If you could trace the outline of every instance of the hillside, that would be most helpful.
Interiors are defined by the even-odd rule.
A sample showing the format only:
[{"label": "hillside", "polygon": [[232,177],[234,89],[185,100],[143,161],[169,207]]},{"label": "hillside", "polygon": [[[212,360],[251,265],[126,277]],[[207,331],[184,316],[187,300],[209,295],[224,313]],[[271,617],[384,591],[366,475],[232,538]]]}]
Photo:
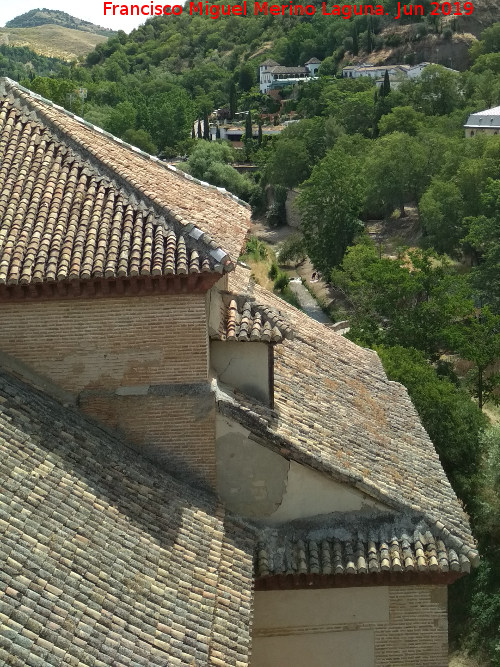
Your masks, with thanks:
[{"label": "hillside", "polygon": [[0,28],[0,45],[27,47],[36,53],[44,56],[69,61],[75,60],[88,54],[99,44],[106,41],[106,37],[93,33],[69,28],[58,25],[48,25],[26,28]]},{"label": "hillside", "polygon": [[34,9],[16,17],[6,23],[5,28],[25,28],[38,27],[44,25],[55,25],[109,37],[115,34],[112,30],[96,25],[92,23],[72,16],[62,11],[46,9]]}]

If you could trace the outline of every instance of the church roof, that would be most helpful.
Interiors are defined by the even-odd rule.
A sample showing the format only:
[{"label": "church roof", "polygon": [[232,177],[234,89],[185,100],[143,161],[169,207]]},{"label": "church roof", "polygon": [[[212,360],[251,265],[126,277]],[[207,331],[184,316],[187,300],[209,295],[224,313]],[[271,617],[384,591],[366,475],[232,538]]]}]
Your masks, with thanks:
[{"label": "church roof", "polygon": [[25,284],[48,281],[182,274],[231,270],[239,255],[248,229],[250,214],[248,207],[222,189],[204,184],[119,140],[7,79],[2,79],[0,83],[0,182],[2,189],[0,200],[0,284]]},{"label": "church roof", "polygon": [[252,528],[229,516],[215,496],[174,479],[103,431],[73,408],[67,408],[0,371],[0,620],[3,631],[0,646],[0,664],[45,665],[59,664],[152,666],[223,665],[243,667],[249,663],[254,538]]},{"label": "church roof", "polygon": [[252,283],[249,270],[239,267],[230,276],[230,290],[253,301],[259,309],[269,308],[279,311],[292,327],[293,337],[285,339],[274,348],[274,409],[241,394],[228,400],[219,397],[219,410],[240,422],[280,454],[348,483],[394,509],[422,513],[430,524],[436,523],[445,536],[457,541],[455,547],[475,565],[479,559],[466,515],[443,470],[438,456],[404,387],[387,379],[378,355],[373,351],[358,346],[305,315],[273,294]]}]

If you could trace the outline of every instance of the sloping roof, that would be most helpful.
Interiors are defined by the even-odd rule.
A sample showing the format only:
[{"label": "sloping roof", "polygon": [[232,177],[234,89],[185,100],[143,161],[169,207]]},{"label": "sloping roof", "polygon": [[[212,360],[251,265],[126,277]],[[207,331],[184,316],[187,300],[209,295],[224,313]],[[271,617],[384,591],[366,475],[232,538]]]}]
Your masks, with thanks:
[{"label": "sloping roof", "polygon": [[198,243],[188,235],[178,234],[151,210],[141,206],[89,166],[75,153],[53,138],[48,130],[27,118],[4,99],[0,103],[0,285],[39,283],[46,281],[85,280],[92,278],[108,278],[197,273],[214,270],[217,263],[209,248]]},{"label": "sloping roof", "polygon": [[461,573],[470,572],[471,563],[467,556],[456,551],[457,546],[442,538],[435,525],[430,525],[420,516],[388,517],[383,515],[377,518],[372,517],[356,523],[351,516],[333,520],[324,525],[300,530],[262,529],[258,538],[255,569],[257,578],[284,577],[289,580],[300,579],[301,575],[331,576],[395,573],[444,574],[450,572]]},{"label": "sloping roof", "polygon": [[471,114],[469,116],[465,127],[500,127],[500,106]]},{"label": "sloping roof", "polygon": [[237,400],[219,400],[219,410],[239,421],[265,441],[279,453],[351,484],[390,507],[420,512],[442,532],[443,538],[456,539],[456,549],[476,564],[478,557],[468,520],[443,470],[434,447],[423,427],[404,387],[387,379],[378,355],[374,351],[363,349],[308,317],[273,294],[252,283],[249,270],[239,267],[229,278],[229,287],[233,292],[253,299],[258,303],[285,313],[293,328],[293,339],[286,339],[274,347],[274,410],[238,393]]},{"label": "sloping roof", "polygon": [[[47,160],[57,159],[61,146],[74,152],[72,158],[83,168],[105,180],[110,181],[117,192],[124,192],[144,209],[152,210],[158,218],[165,218],[168,227],[172,227],[177,235],[189,235],[199,252],[204,246],[222,266],[230,269],[239,256],[249,227],[250,215],[249,207],[221,188],[204,184],[151,156],[126,144],[48,101],[7,79],[0,79],[0,97],[3,107],[10,111],[14,106],[22,116],[21,125],[29,125],[28,131],[23,128],[21,142],[23,156],[26,160],[21,173],[26,184],[38,170],[34,161],[35,136],[43,137],[47,145],[37,144],[49,152]],[[62,166],[67,163],[61,151]]]},{"label": "sloping roof", "polygon": [[265,306],[261,306],[244,298],[234,298],[234,295],[225,295],[223,299],[221,319],[221,323],[217,338],[221,340],[245,342],[251,341],[270,342],[275,343],[292,334],[291,325],[275,310]]},{"label": "sloping roof", "polygon": [[259,66],[278,66],[279,64],[274,60],[269,58],[262,62]]},{"label": "sloping roof", "polygon": [[292,74],[307,73],[306,67],[294,67],[278,66],[274,66],[270,71],[271,73],[276,74]]},{"label": "sloping roof", "polygon": [[321,62],[320,60],[314,57],[312,57],[305,63],[306,65],[309,64],[320,64]]},{"label": "sloping roof", "polygon": [[0,586],[1,664],[38,665],[54,664],[157,666],[220,664],[242,667],[248,664],[251,619],[253,535],[251,529],[228,516],[214,496],[175,480],[98,428],[80,414],[0,372]]}]

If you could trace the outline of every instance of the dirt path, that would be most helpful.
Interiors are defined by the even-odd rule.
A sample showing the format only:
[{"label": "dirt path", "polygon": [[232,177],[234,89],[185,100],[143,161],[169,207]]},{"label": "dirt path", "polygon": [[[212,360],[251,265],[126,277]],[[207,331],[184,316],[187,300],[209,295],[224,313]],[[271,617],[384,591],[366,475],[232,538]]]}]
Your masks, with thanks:
[{"label": "dirt path", "polygon": [[[308,258],[293,269],[286,270],[292,279],[296,276],[307,281],[308,287],[315,295],[317,299],[327,307],[333,306],[334,296],[328,285],[322,280],[311,282],[312,275],[314,271],[314,267]],[[281,244],[291,235],[298,232],[297,230],[286,225],[278,228],[270,228],[260,219],[252,222],[251,233],[272,246],[274,251],[277,252]],[[331,324],[331,320],[324,314],[320,307],[315,304],[324,319]],[[308,298],[311,302],[314,301],[306,288],[302,288],[307,295],[304,299]],[[299,294],[296,295],[302,303]]]},{"label": "dirt path", "polygon": [[298,277],[290,280],[289,286],[291,290],[296,296],[300,304],[303,311],[311,318],[321,323],[331,325],[332,323],[330,319],[322,310],[316,301],[302,283],[301,279]]}]

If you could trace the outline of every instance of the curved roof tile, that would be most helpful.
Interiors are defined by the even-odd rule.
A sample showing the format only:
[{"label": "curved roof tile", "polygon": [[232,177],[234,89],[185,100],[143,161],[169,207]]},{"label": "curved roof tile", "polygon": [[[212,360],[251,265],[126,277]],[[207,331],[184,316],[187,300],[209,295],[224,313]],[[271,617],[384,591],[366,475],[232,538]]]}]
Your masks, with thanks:
[{"label": "curved roof tile", "polygon": [[[73,114],[8,79],[0,79],[0,100],[6,114],[14,108],[25,117],[33,131],[48,133],[54,143],[62,145],[73,150],[82,164],[94,173],[111,181],[115,187],[149,208],[153,208],[158,217],[165,217],[168,226],[173,228],[177,234],[189,235],[212,253],[225,270],[232,269],[244,245],[250,222],[250,211],[248,206],[223,189],[201,182],[154,157],[150,156],[77,117]],[[29,178],[34,167],[29,161],[33,156],[28,144],[28,137],[24,136],[19,138],[21,148],[26,159],[24,177]],[[9,153],[9,159],[15,158]],[[46,165],[42,157],[42,165]]]}]

